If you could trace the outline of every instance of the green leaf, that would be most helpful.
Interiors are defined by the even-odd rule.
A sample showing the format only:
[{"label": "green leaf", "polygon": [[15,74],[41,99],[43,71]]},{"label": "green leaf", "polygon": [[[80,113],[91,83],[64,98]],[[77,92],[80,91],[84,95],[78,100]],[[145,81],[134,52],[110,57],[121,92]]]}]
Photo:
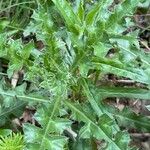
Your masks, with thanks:
[{"label": "green leaf", "polygon": [[12,130],[8,129],[0,129],[0,136],[7,136],[11,134],[12,134]]},{"label": "green leaf", "polygon": [[102,0],[98,2],[94,5],[94,6],[87,14],[85,20],[87,26],[91,26],[94,25],[97,21],[101,20],[102,21],[106,19],[106,17],[105,19],[108,10],[107,9],[112,3],[114,1],[110,0]]},{"label": "green leaf", "polygon": [[24,60],[28,60],[33,49],[34,49],[34,45],[33,41],[29,43],[28,43],[25,45],[24,46],[22,50],[21,55]]},{"label": "green leaf", "polygon": [[91,105],[93,109],[98,116],[101,116],[103,113],[99,106],[98,106],[97,102],[94,98],[94,97],[90,91],[90,90],[88,86],[88,85],[84,79],[83,78],[83,82],[82,83],[84,84],[82,84],[85,95],[86,93],[87,98]]},{"label": "green leaf", "polygon": [[0,95],[12,97],[13,98],[17,98],[21,100],[21,101],[25,101],[29,102],[31,100],[32,101],[39,102],[43,102],[48,103],[49,101],[49,100],[41,98],[36,97],[38,96],[33,97],[31,94],[31,96],[29,95],[22,95],[14,93],[14,91],[10,92],[12,91],[6,91],[8,92],[2,91],[0,91]]},{"label": "green leaf", "polygon": [[94,141],[91,140],[78,138],[76,142],[75,143],[71,143],[71,149],[74,150],[97,150],[97,146],[94,142]]},{"label": "green leaf", "polygon": [[27,103],[26,102],[18,101],[19,102],[14,102],[14,104],[9,107],[7,107],[1,106],[0,111],[0,126],[5,125],[3,124],[7,123],[7,120],[13,116],[13,118],[18,117],[20,117],[22,115],[23,111],[23,110],[25,107]]},{"label": "green leaf", "polygon": [[4,57],[4,59],[7,55],[7,50],[6,52],[5,48],[7,37],[7,35],[3,33],[4,34],[0,34],[0,57]]},{"label": "green leaf", "polygon": [[[120,49],[120,53],[122,53],[124,58],[123,62],[124,60],[125,64],[127,61],[135,60],[134,61],[138,58],[140,58],[143,63],[149,66],[150,66],[149,55],[148,53],[147,55],[143,52],[145,51],[140,50],[140,48],[137,35],[125,35],[127,36],[120,35],[122,36],[115,34],[109,34],[111,43],[113,44],[117,43],[118,48]],[[133,46],[134,45],[136,46]]]},{"label": "green leaf", "polygon": [[74,30],[79,30],[76,28],[79,28],[81,24],[81,22],[79,18],[74,12],[72,8],[66,0],[52,0],[55,5],[60,12],[60,13],[63,17],[65,20],[66,24],[69,28],[70,30],[74,32],[74,31],[77,32]]},{"label": "green leaf", "polygon": [[77,12],[78,17],[79,17],[82,23],[84,20],[85,15],[84,6],[83,7],[84,3],[83,0],[80,0]]},{"label": "green leaf", "polygon": [[50,127],[51,125],[51,121],[55,115],[55,114],[58,110],[58,106],[60,106],[60,97],[58,97],[55,101],[54,105],[51,111],[49,118],[49,120],[47,120],[47,123],[45,127],[44,128],[43,136],[41,140],[41,143],[39,149],[40,150],[44,148],[44,145],[46,137],[49,132]]},{"label": "green leaf", "polygon": [[93,65],[95,69],[100,70],[104,73],[106,74],[107,73],[113,73],[113,74],[127,78],[129,78],[135,81],[147,84],[150,84],[150,79],[149,75],[144,72],[144,70],[135,68],[129,67],[124,64],[121,64],[123,63],[117,61],[113,61],[109,59],[99,58],[94,58],[94,60]]},{"label": "green leaf", "polygon": [[3,20],[1,20],[0,25],[0,33],[4,31],[5,28],[9,25],[9,21]]},{"label": "green leaf", "polygon": [[[26,88],[26,84],[21,84],[23,85],[18,86],[14,89],[12,89],[4,86],[7,86],[5,85],[1,82],[0,83],[0,95],[4,98],[10,98],[12,99],[12,103],[10,104],[13,104],[14,100],[18,101],[17,100],[29,102],[32,101],[37,102],[41,102],[45,103],[43,102],[49,103],[49,99],[45,98],[42,98],[44,97],[40,95],[40,97],[37,93],[33,92],[35,93],[31,93],[26,94],[25,92]],[[32,95],[34,94],[34,96]]]},{"label": "green leaf", "polygon": [[148,131],[149,133],[150,129],[150,125],[149,127],[150,121],[150,119],[148,117],[138,114],[136,114],[131,110],[127,108],[126,108],[121,111],[115,109],[111,109],[111,108],[107,110],[111,113],[113,114],[111,115],[115,115],[114,116],[118,121],[121,126],[125,126],[126,127],[131,128],[133,127],[138,129],[139,130]]},{"label": "green leaf", "polygon": [[21,116],[23,112],[23,110],[27,104],[27,102],[22,101],[22,100],[16,97],[15,98],[15,94],[19,91],[21,93],[23,93],[25,89],[25,86],[23,85],[19,87],[16,88],[16,91],[14,91],[6,88],[8,88],[1,80],[0,85],[0,95],[1,99],[0,112],[0,126],[4,125],[4,124],[8,122],[10,118],[13,118]]},{"label": "green leaf", "polygon": [[[49,105],[44,106],[44,105],[38,109],[37,110],[37,111],[34,116],[34,117],[43,128],[45,128],[45,126],[47,126],[48,121],[49,123],[49,127],[48,132],[52,132],[52,133],[54,132],[60,134],[66,129],[70,127],[71,125],[71,121],[67,119],[61,118],[50,118],[50,115],[48,115],[52,113],[53,106],[54,106],[52,103],[50,107],[48,107]],[[55,115],[57,114],[56,112]]]},{"label": "green leaf", "polygon": [[148,100],[150,97],[150,91],[148,90],[141,89],[135,88],[130,88],[114,87],[99,87],[93,90],[93,95],[99,95],[99,97],[107,98],[110,97],[125,97],[129,98],[133,99],[131,98],[143,99]]},{"label": "green leaf", "polygon": [[[35,140],[38,145],[38,149],[40,150],[45,149],[63,149],[63,148],[67,141],[67,138],[64,137],[59,134],[62,134],[65,129],[70,127],[71,123],[72,122],[66,119],[58,118],[57,117],[59,114],[59,110],[61,102],[61,97],[57,96],[56,96],[51,103],[48,104],[42,107],[39,107],[39,109],[37,109],[37,111],[34,117],[36,117],[35,118],[41,126],[41,128],[35,127],[37,126],[25,125],[24,127],[24,131],[26,136],[26,140],[29,145],[34,147]],[[30,139],[28,139],[28,133],[31,132]],[[32,129],[32,133],[31,131]],[[28,127],[29,126],[31,127]],[[31,138],[32,137],[34,138]]]},{"label": "green leaf", "polygon": [[9,67],[7,71],[8,76],[10,79],[13,75],[15,71],[19,71],[23,66],[23,61],[14,60],[16,61],[12,63],[9,63]]},{"label": "green leaf", "polygon": [[[127,146],[124,146],[120,143],[124,142],[124,139],[123,141],[121,136],[121,139],[120,139],[113,140],[113,136],[110,128],[109,132],[108,129],[108,125],[105,126],[105,124],[98,124],[93,121],[93,119],[92,119],[88,116],[89,115],[85,113],[80,105],[77,105],[72,103],[68,101],[65,101],[65,103],[68,107],[69,108],[70,108],[75,115],[77,120],[80,121],[86,122],[85,123],[84,130],[82,127],[82,134],[84,131],[86,136],[92,135],[92,136],[97,138],[98,139],[103,139],[107,141],[115,150],[125,150],[127,149],[128,141],[127,139],[126,142],[127,143],[123,143]],[[116,135],[117,137],[117,134]]]},{"label": "green leaf", "polygon": [[111,47],[108,45],[101,42],[97,43],[99,44],[95,44],[93,45],[94,51],[94,55],[98,57],[106,57],[106,56],[108,52]]},{"label": "green leaf", "polygon": [[[115,9],[115,10],[112,14],[107,21],[107,23],[106,27],[109,31],[109,28],[111,32],[115,32],[114,31],[117,33],[116,31],[117,31],[117,26],[118,28],[117,24],[120,23],[122,18],[128,15],[132,15],[132,14],[134,11],[139,2],[139,0],[126,0],[116,6]],[[114,30],[115,28],[116,30]]]},{"label": "green leaf", "polygon": [[48,134],[44,136],[44,140],[42,141],[43,143],[43,147],[39,147],[41,146],[41,139],[43,139],[43,130],[40,128],[35,126],[28,123],[25,123],[23,127],[25,136],[25,140],[27,143],[27,148],[28,150],[33,149],[40,149],[38,150],[42,149],[47,150],[45,149],[61,150],[63,149],[65,144],[66,144],[67,140],[67,138],[63,136],[59,135],[54,135],[52,136]]},{"label": "green leaf", "polygon": [[97,3],[94,7],[94,8],[89,11],[85,19],[86,25],[88,26],[89,24],[89,26],[94,24],[95,19],[96,17],[103,5],[102,5],[104,1],[105,0],[101,0],[103,1]]}]

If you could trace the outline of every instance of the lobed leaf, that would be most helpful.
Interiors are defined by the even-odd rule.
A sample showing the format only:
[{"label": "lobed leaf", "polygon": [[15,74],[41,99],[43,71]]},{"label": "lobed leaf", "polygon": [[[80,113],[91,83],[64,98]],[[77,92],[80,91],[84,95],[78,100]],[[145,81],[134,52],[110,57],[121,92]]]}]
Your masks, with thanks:
[{"label": "lobed leaf", "polygon": [[149,100],[150,98],[150,91],[148,90],[141,89],[139,88],[140,89],[136,88],[131,88],[115,87],[99,87],[96,89],[94,89],[94,93],[92,94],[97,95],[99,95],[99,97],[107,98],[108,97],[121,97],[132,98],[130,99],[134,98],[141,99]]},{"label": "lobed leaf", "polygon": [[[122,137],[121,135],[119,139],[113,140],[112,135],[111,128],[108,132],[107,124],[105,127],[105,124],[101,123],[103,124],[98,124],[95,122],[90,118],[88,116],[83,110],[80,106],[81,105],[75,105],[71,102],[67,101],[65,101],[65,103],[68,107],[69,108],[73,111],[72,112],[76,114],[77,118],[76,118],[77,120],[85,122],[85,125],[83,129],[82,127],[82,136],[84,132],[85,134],[85,135],[89,137],[91,134],[94,138],[95,137],[98,139],[105,139],[111,146],[112,147],[117,150],[126,150],[128,146],[128,142],[130,141],[126,140],[126,143],[123,143],[127,146],[123,146],[122,143],[123,142],[125,141],[121,138],[124,138],[124,136]],[[116,136],[120,134],[119,133],[117,134],[116,135]]]},{"label": "lobed leaf", "polygon": [[102,58],[94,58],[93,64],[94,68],[100,70],[104,73],[107,74],[105,73],[110,73],[120,76],[127,78],[129,78],[135,81],[147,84],[150,84],[150,79],[148,74],[141,69],[132,68],[125,65],[120,62]]}]

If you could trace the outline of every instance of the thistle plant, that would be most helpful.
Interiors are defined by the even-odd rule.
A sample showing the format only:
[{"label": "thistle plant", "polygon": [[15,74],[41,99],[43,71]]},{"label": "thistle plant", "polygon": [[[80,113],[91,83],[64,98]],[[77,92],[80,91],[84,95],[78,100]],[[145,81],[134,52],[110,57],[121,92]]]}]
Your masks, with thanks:
[{"label": "thistle plant", "polygon": [[[49,1],[38,1],[38,8],[34,10],[30,22],[22,33],[26,37],[32,34],[36,35],[36,42],[40,41],[43,45],[42,49],[37,49],[35,41],[31,41],[25,44],[19,39],[8,38],[8,33],[0,33],[0,57],[8,63],[7,75],[11,79],[14,72],[24,70],[24,84],[19,85],[14,89],[7,87],[2,77],[2,85],[0,89],[0,94],[2,97],[2,102],[0,119],[4,121],[2,125],[6,124],[7,120],[10,116],[20,116],[13,111],[16,110],[22,110],[27,106],[35,107],[36,111],[33,117],[37,124],[23,123],[23,134],[27,150],[44,150],[83,149],[92,150],[96,149],[117,150],[129,150],[134,149],[130,144],[131,139],[128,130],[133,127],[143,132],[150,132],[150,121],[148,117],[134,113],[130,107],[124,107],[121,111],[109,103],[114,102],[113,98],[132,100],[137,99],[148,100],[150,97],[149,84],[150,86],[150,65],[149,54],[144,52],[139,43],[138,34],[139,31],[134,27],[134,21],[132,16],[136,10],[140,0],[126,0],[122,1],[117,4],[112,0],[102,0],[93,2],[81,0],[53,0]],[[134,86],[127,86],[115,85],[106,78],[110,74],[119,79],[127,79],[134,82]],[[109,102],[108,103],[108,98],[112,98]],[[124,131],[121,127],[125,127]],[[6,98],[8,99],[6,104]]]}]

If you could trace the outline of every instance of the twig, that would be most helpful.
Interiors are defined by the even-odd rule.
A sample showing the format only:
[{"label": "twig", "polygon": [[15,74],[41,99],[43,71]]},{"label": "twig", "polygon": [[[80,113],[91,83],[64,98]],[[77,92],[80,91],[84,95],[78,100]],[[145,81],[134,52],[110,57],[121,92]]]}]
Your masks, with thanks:
[{"label": "twig", "polygon": [[[0,75],[5,76],[9,76],[5,73],[0,72]],[[19,78],[12,77],[12,79],[17,79]]]},{"label": "twig", "polygon": [[130,133],[131,136],[134,137],[138,138],[141,137],[146,137],[150,138],[150,133]]},{"label": "twig", "polygon": [[70,137],[72,139],[75,141],[76,141],[77,133],[72,130],[73,129],[67,128],[65,131]]},{"label": "twig", "polygon": [[147,44],[146,44],[142,41],[140,41],[141,44],[147,49],[148,49],[149,52],[150,50],[150,49]]},{"label": "twig", "polygon": [[0,72],[0,75],[7,76],[9,76],[5,73]]},{"label": "twig", "polygon": [[143,14],[139,15],[133,15],[136,17],[141,17],[150,16],[150,14]]},{"label": "twig", "polygon": [[14,73],[11,80],[11,84],[13,88],[15,88],[18,82],[19,78],[19,72],[17,71],[15,72]]},{"label": "twig", "polygon": [[[115,82],[120,83],[132,84],[136,82],[132,80],[115,80]],[[112,79],[111,81],[113,81]]]}]

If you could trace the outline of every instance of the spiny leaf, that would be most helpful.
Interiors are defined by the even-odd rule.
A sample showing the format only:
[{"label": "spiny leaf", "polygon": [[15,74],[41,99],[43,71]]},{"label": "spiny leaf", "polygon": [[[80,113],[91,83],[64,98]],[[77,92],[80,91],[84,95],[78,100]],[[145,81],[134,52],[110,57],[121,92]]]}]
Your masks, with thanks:
[{"label": "spiny leaf", "polygon": [[[26,136],[26,140],[28,144],[29,142],[30,147],[34,147],[35,140],[36,142],[39,150],[46,149],[55,149],[55,150],[59,149],[63,149],[63,148],[67,141],[67,138],[66,138],[62,136],[61,135],[65,129],[70,127],[71,123],[72,122],[66,119],[62,119],[57,117],[59,115],[59,111],[61,104],[61,96],[60,98],[58,93],[56,94],[58,94],[52,101],[52,102],[42,107],[39,107],[34,117],[36,117],[35,118],[41,126],[41,128],[38,128],[38,127],[26,124],[24,126],[24,131]],[[31,130],[32,128],[32,132],[31,132],[33,139],[31,138],[28,139],[28,134]],[[56,143],[57,142],[59,143]]]},{"label": "spiny leaf", "polygon": [[112,108],[108,109],[108,111],[114,115],[118,121],[120,125],[124,126],[133,127],[137,127],[135,128],[140,129],[144,130],[143,129],[147,131],[150,131],[150,125],[149,127],[150,121],[150,119],[149,118],[139,114],[139,115],[134,113],[134,112],[127,108],[126,108],[121,111],[115,110],[117,109],[110,109]]},{"label": "spiny leaf", "polygon": [[85,15],[84,6],[83,7],[84,3],[83,0],[80,0],[77,12],[78,17],[79,17],[82,23],[84,20]]},{"label": "spiny leaf", "polygon": [[91,140],[78,138],[76,142],[72,144],[70,145],[72,146],[70,146],[72,150],[86,150],[84,149],[89,150],[96,150],[97,149],[97,145]]},{"label": "spiny leaf", "polygon": [[42,150],[44,147],[45,140],[47,135],[48,135],[51,123],[52,120],[55,115],[56,111],[58,111],[58,106],[60,106],[60,97],[57,97],[57,99],[55,99],[55,102],[50,114],[49,119],[45,127],[44,128],[43,136],[41,140],[41,143],[39,147],[39,150]]},{"label": "spiny leaf", "polygon": [[[86,134],[88,130],[89,134],[90,134],[98,139],[105,139],[108,143],[112,145],[112,147],[116,150],[126,150],[126,148],[120,143],[122,143],[121,138],[118,142],[116,138],[116,141],[112,139],[112,136],[104,126],[104,124],[99,125],[92,120],[92,119],[88,117],[88,115],[84,113],[83,109],[81,109],[80,105],[75,105],[72,103],[68,101],[65,101],[65,103],[68,107],[69,108],[73,111],[72,112],[76,114],[78,120],[81,121],[85,122],[86,123],[84,131],[84,133],[86,129]],[[128,143],[127,139],[126,142]]]},{"label": "spiny leaf", "polygon": [[63,0],[52,0],[55,5],[60,12],[63,17],[64,18],[67,25],[71,31],[75,31],[76,29],[75,25],[76,26],[81,25],[81,22],[77,15],[73,12],[73,10],[67,1],[65,0],[61,1]]},{"label": "spiny leaf", "polygon": [[130,15],[132,14],[139,2],[139,0],[125,0],[125,1],[119,4],[115,7],[115,10],[112,14],[107,21],[107,29],[110,29],[111,27],[111,31],[115,32],[112,30],[115,29],[118,23],[120,23],[122,18],[125,16]]},{"label": "spiny leaf", "polygon": [[[0,87],[0,95],[4,98],[10,98],[16,100],[24,101],[31,102],[29,101],[42,102],[49,102],[49,101],[46,97],[45,99],[41,96],[40,96],[36,93],[30,93],[26,94],[25,92],[26,88],[26,84],[22,84],[21,86],[18,86],[14,89],[3,87],[3,83],[1,81],[0,84],[1,82]],[[12,101],[13,103],[13,100]]]},{"label": "spiny leaf", "polygon": [[[116,43],[121,52],[119,53],[123,53],[123,57],[126,58],[126,57],[130,59],[125,59],[124,62],[128,61],[137,59],[138,58],[140,58],[143,63],[149,66],[150,66],[149,55],[148,53],[147,55],[143,52],[145,51],[140,50],[139,43],[137,37],[138,36],[133,35],[129,35],[123,36],[125,35],[110,34],[110,32],[108,36],[110,36],[110,40],[112,44],[115,43]],[[132,46],[135,45],[137,46]]]},{"label": "spiny leaf", "polygon": [[82,83],[84,84],[82,84],[85,95],[86,93],[87,98],[91,105],[96,114],[99,116],[103,114],[102,110],[100,108],[94,98],[91,92],[90,91],[89,87],[88,86],[88,85],[84,79],[83,78],[83,82]]},{"label": "spiny leaf", "polygon": [[94,6],[87,14],[85,20],[87,26],[90,26],[95,25],[96,22],[100,20],[102,21],[106,19],[106,17],[105,19],[107,9],[111,4],[113,1],[111,0],[100,0],[102,1],[98,1]]},{"label": "spiny leaf", "polygon": [[130,88],[114,87],[97,87],[99,88],[95,88],[94,91],[93,95],[99,95],[99,97],[107,98],[108,97],[125,97],[133,99],[132,98],[144,99],[148,100],[150,97],[150,91],[148,90],[134,88]]},{"label": "spiny leaf", "polygon": [[58,113],[60,104],[58,104],[57,108],[57,112],[55,113],[55,117],[50,118],[50,114],[52,113],[52,110],[54,106],[53,102],[54,103],[53,101],[51,104],[44,106],[43,104],[43,106],[38,108],[36,113],[35,113],[34,117],[43,128],[48,125],[47,122],[49,122],[49,127],[48,132],[52,132],[52,133],[54,132],[59,134],[63,134],[62,133],[65,129],[70,127],[71,123],[71,121],[67,119],[63,118],[58,118],[56,117]]},{"label": "spiny leaf", "polygon": [[10,91],[4,92],[6,91],[0,91],[0,95],[7,96],[20,99],[21,101],[25,101],[29,102],[31,100],[37,102],[46,102],[46,103],[50,101],[48,100],[36,97],[35,95],[35,97],[28,95],[20,95],[13,92],[15,91]]},{"label": "spiny leaf", "polygon": [[18,101],[17,102],[13,102],[15,103],[9,107],[1,107],[0,110],[0,126],[4,125],[9,117],[13,115],[15,119],[15,117],[20,117],[18,116],[22,115],[23,111],[23,107],[24,109],[27,103],[26,102]]},{"label": "spiny leaf", "polygon": [[96,16],[99,12],[103,5],[102,5],[104,2],[104,0],[103,0],[99,2],[94,6],[94,7],[87,15],[85,19],[86,23],[86,25],[90,25],[94,24],[94,23]]},{"label": "spiny leaf", "polygon": [[27,143],[27,150],[36,149],[40,149],[38,150],[42,149],[44,150],[48,149],[57,150],[61,150],[63,149],[65,144],[66,144],[67,138],[63,136],[59,135],[52,135],[54,136],[48,135],[50,134],[45,135],[43,143],[43,147],[39,147],[41,146],[41,140],[43,137],[43,130],[40,128],[35,126],[28,123],[25,123],[23,127],[25,136],[25,140]]},{"label": "spiny leaf", "polygon": [[149,75],[144,72],[144,70],[140,69],[132,68],[125,65],[120,62],[102,58],[94,58],[93,66],[97,69],[103,71],[103,73],[112,73],[116,75],[124,77],[129,78],[135,81],[147,84],[150,84],[150,80]]}]

